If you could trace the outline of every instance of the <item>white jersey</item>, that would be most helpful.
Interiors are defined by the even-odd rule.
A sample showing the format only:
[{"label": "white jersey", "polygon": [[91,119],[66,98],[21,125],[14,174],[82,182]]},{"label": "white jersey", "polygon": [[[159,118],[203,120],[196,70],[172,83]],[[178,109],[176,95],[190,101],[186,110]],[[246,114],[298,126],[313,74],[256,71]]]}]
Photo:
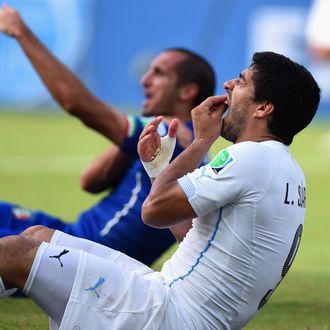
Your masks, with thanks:
[{"label": "white jersey", "polygon": [[238,143],[220,152],[211,163],[198,169],[178,180],[198,218],[194,219],[192,228],[171,259],[164,264],[161,273],[180,307],[184,319],[189,329],[238,329],[244,326],[267,301],[271,294],[288,270],[294,258],[299,244],[305,213],[306,194],[305,180],[302,170],[292,157],[287,146],[275,141],[266,141],[261,143],[251,142]]}]

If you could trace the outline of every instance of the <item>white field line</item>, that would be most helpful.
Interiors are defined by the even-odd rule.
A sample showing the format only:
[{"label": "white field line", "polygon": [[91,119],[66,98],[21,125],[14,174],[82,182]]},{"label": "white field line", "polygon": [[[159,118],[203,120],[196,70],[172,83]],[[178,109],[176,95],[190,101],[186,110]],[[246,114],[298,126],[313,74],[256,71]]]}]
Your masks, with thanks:
[{"label": "white field line", "polygon": [[16,175],[39,174],[79,174],[81,170],[89,164],[95,156],[90,154],[68,155],[62,154],[52,155],[30,155],[26,156],[20,155],[0,155],[0,175]]}]

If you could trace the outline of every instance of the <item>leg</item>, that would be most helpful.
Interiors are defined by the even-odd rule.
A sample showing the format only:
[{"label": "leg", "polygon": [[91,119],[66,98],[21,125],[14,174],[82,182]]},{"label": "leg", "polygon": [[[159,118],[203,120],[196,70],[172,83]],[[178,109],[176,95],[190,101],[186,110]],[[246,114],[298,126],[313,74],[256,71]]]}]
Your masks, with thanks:
[{"label": "leg", "polygon": [[142,273],[148,268],[140,262],[118,251],[112,249],[108,247],[92,241],[85,239],[77,237],[72,236],[68,234],[57,230],[55,231],[46,227],[42,226],[32,226],[20,234],[27,238],[48,242],[52,245],[57,246],[64,246],[68,248],[73,248],[77,250],[81,250],[98,257],[114,262],[122,267],[128,271],[132,269],[127,267],[129,265],[135,268],[135,271],[140,268]]},{"label": "leg", "polygon": [[55,231],[55,230],[49,228],[41,225],[36,225],[31,227],[30,227],[23,231],[20,235],[21,236],[29,239],[46,242],[50,242],[52,238]]},{"label": "leg", "polygon": [[56,246],[43,242],[38,249],[33,262],[30,273],[23,288],[23,292],[37,304],[57,325],[60,325],[63,316],[68,302],[78,269],[80,257],[80,251],[68,247]]},{"label": "leg", "polygon": [[[82,250],[86,252],[105,259],[113,259],[119,256],[122,258],[128,258],[128,257],[119,252],[101,244],[82,238],[72,236],[63,232],[45,227],[40,225],[38,226],[34,226],[27,229],[20,234],[23,237],[39,241],[49,242],[52,245],[58,246],[62,246],[74,248],[78,250]],[[137,260],[135,264],[140,264]]]},{"label": "leg", "polygon": [[33,241],[19,236],[11,236],[0,239],[0,275],[6,288],[6,289],[15,288],[23,288],[30,271],[36,252],[39,248],[40,242]]},{"label": "leg", "polygon": [[80,252],[77,250],[58,246],[54,246],[22,236],[12,236],[0,239],[0,280],[1,290],[14,288],[19,288],[35,302],[51,318],[58,324],[60,324],[69,298],[79,265]]},{"label": "leg", "polygon": [[109,258],[112,254],[116,254],[117,252],[107,247],[95,242],[90,241],[86,239],[75,237],[60,231],[51,229],[44,226],[39,225],[37,226],[33,226],[23,231],[20,235],[26,238],[35,240],[39,241],[50,242],[51,245],[57,245],[69,247],[84,251],[105,259]]},{"label": "leg", "polygon": [[[103,247],[115,254],[106,260],[70,247],[59,246],[37,241],[21,236],[0,239],[0,274],[3,278],[6,286],[23,288],[23,292],[27,294],[59,327],[60,323],[66,329],[73,328],[77,325],[88,322],[88,328],[96,328],[100,325],[112,325],[123,324],[123,328],[131,329],[136,326],[140,328],[147,327],[157,318],[157,322],[162,321],[166,299],[166,290],[162,282],[162,278],[156,274],[151,278],[152,270],[146,266],[116,251]],[[70,238],[86,244],[85,240],[64,236],[68,239]],[[66,317],[63,324],[61,323],[65,312]],[[153,308],[145,308],[146,303]],[[42,231],[47,229],[38,228]],[[91,242],[91,246],[96,243]]]}]

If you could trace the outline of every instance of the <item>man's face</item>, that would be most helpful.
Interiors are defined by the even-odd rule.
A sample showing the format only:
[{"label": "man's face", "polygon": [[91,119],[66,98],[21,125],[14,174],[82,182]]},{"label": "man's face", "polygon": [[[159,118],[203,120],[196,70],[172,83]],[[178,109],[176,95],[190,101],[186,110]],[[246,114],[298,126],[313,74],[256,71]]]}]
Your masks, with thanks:
[{"label": "man's face", "polygon": [[179,89],[177,86],[177,74],[175,69],[178,62],[180,62],[185,59],[185,55],[177,51],[166,51],[163,52],[153,60],[148,71],[144,75],[141,80],[141,83],[144,89],[145,100],[143,104],[143,110],[142,114],[146,116],[169,115],[173,115],[176,106],[179,101]]},{"label": "man's face", "polygon": [[227,92],[227,98],[229,109],[229,113],[223,120],[221,135],[223,137],[229,141],[236,142],[243,134],[251,114],[255,107],[255,103],[253,103],[254,89],[254,84],[252,78],[253,70],[250,68],[242,72],[238,78],[230,80],[224,83],[224,87]]}]

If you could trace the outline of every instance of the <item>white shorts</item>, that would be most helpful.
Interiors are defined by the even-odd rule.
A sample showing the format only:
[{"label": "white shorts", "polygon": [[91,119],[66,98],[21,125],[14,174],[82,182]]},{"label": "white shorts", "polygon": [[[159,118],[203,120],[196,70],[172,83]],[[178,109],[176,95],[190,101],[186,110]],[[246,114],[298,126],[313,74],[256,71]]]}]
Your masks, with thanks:
[{"label": "white shorts", "polygon": [[[80,250],[80,257],[78,270],[70,297],[59,329],[89,330],[114,329],[136,330],[141,329],[186,329],[180,316],[179,309],[171,295],[171,289],[164,285],[160,273],[155,272],[148,267],[117,251],[107,259],[103,259]],[[51,325],[51,329],[57,329],[56,325]]]}]

